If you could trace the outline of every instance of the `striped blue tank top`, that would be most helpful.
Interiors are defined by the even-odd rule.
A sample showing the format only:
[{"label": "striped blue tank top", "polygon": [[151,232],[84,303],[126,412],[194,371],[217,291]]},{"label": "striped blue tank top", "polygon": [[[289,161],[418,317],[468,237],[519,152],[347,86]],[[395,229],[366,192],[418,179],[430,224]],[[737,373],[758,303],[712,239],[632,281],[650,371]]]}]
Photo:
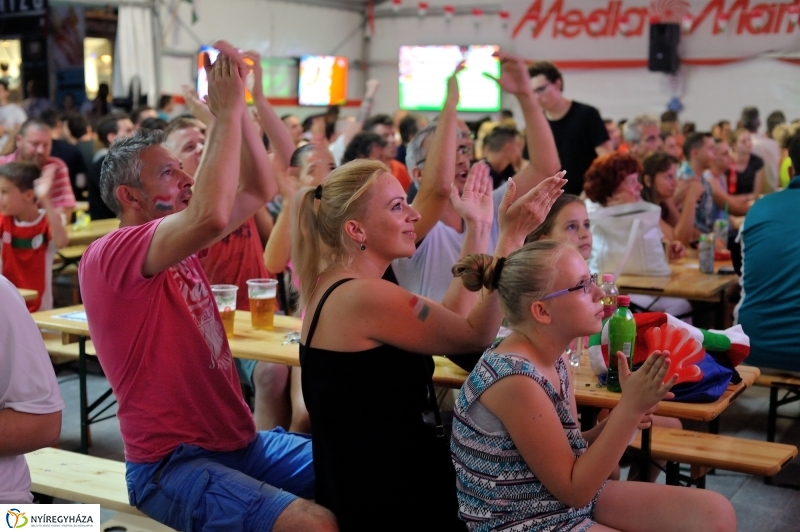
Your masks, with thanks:
[{"label": "striped blue tank top", "polygon": [[485,352],[462,387],[454,409],[453,431],[451,443],[451,455],[456,471],[460,518],[474,531],[570,531],[583,532],[594,524],[593,517],[596,498],[584,508],[573,508],[565,505],[555,498],[535,476],[521,456],[506,430],[488,433],[476,425],[469,415],[469,409],[489,387],[502,378],[512,375],[523,375],[532,379],[542,387],[554,405],[576,458],[585,452],[587,445],[571,413],[567,369],[562,358],[557,363],[561,391],[555,390],[548,380],[527,360],[514,355],[494,353],[498,341]]}]

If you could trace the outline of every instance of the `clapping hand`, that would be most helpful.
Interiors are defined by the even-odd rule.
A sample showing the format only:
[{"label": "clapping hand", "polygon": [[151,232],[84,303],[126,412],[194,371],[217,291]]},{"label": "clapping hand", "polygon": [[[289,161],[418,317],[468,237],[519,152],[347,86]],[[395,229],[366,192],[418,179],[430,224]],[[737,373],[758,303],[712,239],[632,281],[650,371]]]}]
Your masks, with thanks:
[{"label": "clapping hand", "polygon": [[41,176],[34,181],[34,194],[38,199],[49,198],[49,194],[57,171],[57,166],[54,164],[47,164],[42,169]]},{"label": "clapping hand", "polygon": [[501,64],[501,76],[496,78],[485,72],[484,76],[491,78],[505,91],[518,96],[531,91],[529,78],[526,64],[524,59],[510,54],[504,51],[500,50],[493,55],[498,58]]},{"label": "clapping hand", "polygon": [[217,117],[224,113],[234,114],[243,112],[245,105],[243,80],[240,67],[235,61],[221,52],[212,66],[208,64],[208,55],[204,54],[204,61],[208,74],[209,92],[207,100],[208,106],[212,113]]},{"label": "clapping hand", "polygon": [[250,69],[251,67],[252,78],[248,77],[247,79],[252,81],[252,86],[247,87],[254,98],[259,97],[263,97],[263,72],[261,64],[261,57],[259,53],[253,50],[244,52],[243,57],[247,60],[246,63],[251,62]]},{"label": "clapping hand", "polygon": [[493,182],[491,178],[488,164],[481,160],[472,166],[468,174],[461,195],[455,185],[451,185],[451,200],[455,209],[467,224],[471,224],[491,226],[493,221],[493,209],[492,188]]},{"label": "clapping hand", "polygon": [[631,372],[628,366],[628,360],[622,352],[617,352],[620,384],[622,389],[622,396],[620,400],[620,405],[626,404],[642,417],[663,399],[670,399],[675,396],[670,390],[677,379],[676,374],[664,382],[669,365],[669,352],[654,351],[637,371]]},{"label": "clapping hand", "polygon": [[563,192],[562,188],[567,181],[564,177],[566,171],[562,171],[544,180],[526,194],[515,201],[516,185],[513,180],[509,180],[507,185],[508,189],[500,205],[498,218],[501,235],[514,241],[521,245],[527,235],[539,226],[545,219],[555,201]]}]

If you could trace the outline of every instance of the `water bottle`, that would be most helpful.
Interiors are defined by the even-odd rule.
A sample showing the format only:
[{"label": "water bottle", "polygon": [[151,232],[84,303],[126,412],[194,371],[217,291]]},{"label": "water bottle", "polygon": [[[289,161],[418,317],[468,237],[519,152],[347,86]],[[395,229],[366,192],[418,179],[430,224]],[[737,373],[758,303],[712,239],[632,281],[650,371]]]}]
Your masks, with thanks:
[{"label": "water bottle", "polygon": [[716,240],[720,241],[722,245],[722,249],[728,249],[728,231],[729,223],[727,217],[725,218],[721,218],[714,221],[713,229]]},{"label": "water bottle", "polygon": [[602,279],[601,289],[603,290],[604,295],[601,301],[603,305],[603,319],[608,319],[613,315],[617,308],[617,303],[619,292],[617,287],[614,282],[614,274],[603,274],[601,279]]},{"label": "water bottle", "polygon": [[702,234],[699,236],[698,249],[699,272],[709,274],[714,273],[715,264],[714,263],[715,256],[714,251],[714,240],[715,238],[713,234]]},{"label": "water bottle", "polygon": [[633,315],[629,309],[630,301],[630,296],[621,295],[617,299],[619,306],[608,323],[609,347],[608,373],[606,379],[606,386],[608,390],[617,393],[621,392],[617,354],[620,350],[627,358],[629,368],[631,367],[636,336],[636,325]]}]

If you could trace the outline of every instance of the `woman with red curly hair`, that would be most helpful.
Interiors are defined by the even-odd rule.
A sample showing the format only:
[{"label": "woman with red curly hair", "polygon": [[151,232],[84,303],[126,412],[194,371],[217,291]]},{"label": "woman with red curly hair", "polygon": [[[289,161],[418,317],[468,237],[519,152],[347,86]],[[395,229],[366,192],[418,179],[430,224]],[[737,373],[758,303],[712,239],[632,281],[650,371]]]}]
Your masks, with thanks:
[{"label": "woman with red curly hair", "polygon": [[631,155],[617,152],[613,152],[595,159],[584,178],[584,193],[589,200],[604,207],[641,201],[641,195],[642,187],[639,181],[639,176],[642,170],[640,163]]},{"label": "woman with red curly hair", "polygon": [[[643,202],[641,194],[643,188],[639,178],[643,167],[632,155],[614,152],[595,159],[584,178],[584,192],[590,202],[587,206],[590,219],[625,214],[636,214],[630,209],[619,206]],[[684,299],[635,295],[630,300],[643,310],[667,312],[681,319],[691,314],[691,305]],[[663,244],[663,252],[670,261],[681,258],[685,251],[682,242],[665,238],[660,227],[656,227],[657,236]],[[606,249],[610,246],[625,246],[627,242],[617,242],[612,239],[604,242],[604,235],[595,234],[595,249]],[[623,248],[609,252],[608,256],[620,257],[625,256]],[[599,264],[593,254],[590,264],[597,270]],[[649,232],[642,238],[654,238],[653,234]],[[613,265],[613,269],[619,269],[617,265]],[[610,266],[605,262],[606,269]],[[612,212],[621,209],[619,213]]]}]

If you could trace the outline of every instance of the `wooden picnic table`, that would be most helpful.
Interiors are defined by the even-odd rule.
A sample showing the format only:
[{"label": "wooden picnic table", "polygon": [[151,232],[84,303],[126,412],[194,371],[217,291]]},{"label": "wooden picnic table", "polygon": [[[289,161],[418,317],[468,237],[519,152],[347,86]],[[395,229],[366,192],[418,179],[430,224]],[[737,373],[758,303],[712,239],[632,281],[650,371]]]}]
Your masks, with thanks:
[{"label": "wooden picnic table", "polygon": [[115,218],[113,219],[107,219],[91,221],[88,227],[84,229],[75,229],[72,224],[67,226],[68,246],[84,245],[88,245],[118,228],[120,221]]},{"label": "wooden picnic table", "polygon": [[[686,258],[669,265],[672,271],[671,276],[644,276],[622,275],[617,279],[616,283],[621,292],[627,294],[638,294],[681,298],[693,301],[700,301],[714,303],[721,303],[726,289],[739,280],[735,274],[700,273],[697,259]],[[731,265],[730,261],[716,261],[715,266],[715,273],[722,265]]]},{"label": "wooden picnic table", "polygon": [[[250,311],[236,311],[233,337],[228,339],[233,357],[294,366],[299,366],[299,344],[288,341],[290,333],[299,333],[303,324],[300,318],[276,315],[274,321],[275,329],[271,331],[252,329]],[[89,336],[88,323],[77,319],[64,319],[64,315],[74,315],[83,311],[82,305],[32,313],[34,320],[40,328],[55,330],[64,334],[64,342],[79,341],[79,370],[81,401],[81,428],[82,452],[88,452],[88,426],[92,421],[88,417],[94,407],[99,405],[99,400],[87,406],[85,365],[86,353],[85,343]],[[730,385],[721,398],[711,403],[685,403],[674,401],[663,401],[659,403],[657,413],[667,416],[700,421],[713,421],[746,389],[754,383],[760,372],[756,367],[738,366],[743,381],[736,385]],[[573,372],[576,402],[579,406],[593,409],[612,408],[618,404],[621,395],[597,386],[599,381],[588,366],[588,361],[584,360],[583,364]],[[435,367],[433,382],[437,386],[459,388],[469,374],[445,357],[434,356]],[[643,451],[649,454],[649,432],[643,435]]]},{"label": "wooden picnic table", "polygon": [[[103,406],[93,418],[89,417],[92,412],[100,407],[111,395],[110,388],[90,405],[88,399],[86,381],[86,359],[87,355],[86,344],[89,337],[88,323],[85,319],[85,314],[83,304],[44,311],[35,312],[30,314],[39,328],[58,332],[62,334],[62,342],[67,343],[78,342],[79,346],[78,364],[79,370],[79,396],[81,444],[80,451],[84,454],[88,454],[88,431],[89,425],[112,416],[98,418],[110,405]],[[72,317],[68,319],[63,316]]]}]

